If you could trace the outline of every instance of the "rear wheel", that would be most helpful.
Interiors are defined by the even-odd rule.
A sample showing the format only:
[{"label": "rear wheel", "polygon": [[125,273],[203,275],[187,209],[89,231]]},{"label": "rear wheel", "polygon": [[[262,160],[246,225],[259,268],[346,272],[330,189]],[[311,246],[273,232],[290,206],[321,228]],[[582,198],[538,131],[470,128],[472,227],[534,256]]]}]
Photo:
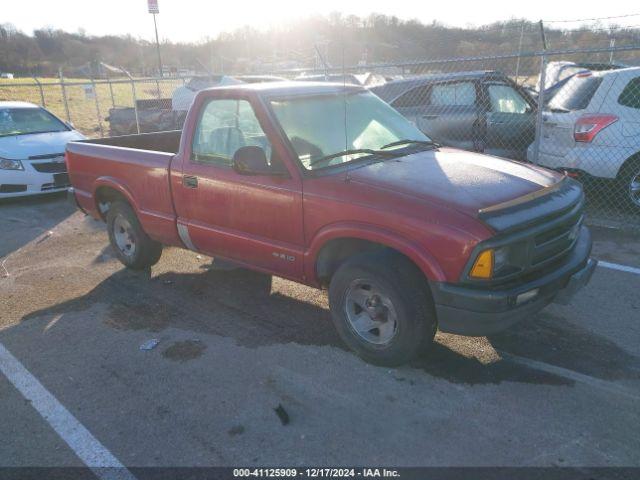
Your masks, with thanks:
[{"label": "rear wheel", "polygon": [[162,253],[162,245],[149,237],[143,230],[132,208],[126,202],[118,201],[112,204],[107,213],[107,225],[110,242],[119,260],[127,267],[133,269],[145,269],[157,263]]},{"label": "rear wheel", "polygon": [[409,361],[432,342],[436,329],[436,317],[428,287],[421,274],[412,263],[402,256],[389,252],[375,252],[358,255],[348,260],[335,273],[330,283],[329,294],[330,307],[334,324],[343,341],[367,362],[384,366],[399,366]]},{"label": "rear wheel", "polygon": [[621,182],[620,187],[622,191],[623,198],[627,206],[640,213],[640,158],[636,158],[627,165],[626,165],[620,178]]}]

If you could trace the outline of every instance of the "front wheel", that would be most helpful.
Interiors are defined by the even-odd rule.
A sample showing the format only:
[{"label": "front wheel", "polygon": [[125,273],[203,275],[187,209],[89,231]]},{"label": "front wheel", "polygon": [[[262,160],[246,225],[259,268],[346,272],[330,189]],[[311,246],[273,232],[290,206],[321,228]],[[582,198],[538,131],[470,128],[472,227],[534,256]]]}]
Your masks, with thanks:
[{"label": "front wheel", "polygon": [[384,251],[358,255],[346,261],[335,273],[329,286],[329,301],[334,325],[345,343],[368,363],[384,366],[399,366],[413,359],[432,342],[437,326],[432,299],[425,280],[415,266],[405,258],[397,254]]},{"label": "front wheel", "polygon": [[107,214],[107,226],[110,242],[118,258],[126,267],[137,270],[145,269],[158,262],[162,253],[162,245],[149,237],[142,228],[132,208],[125,202],[116,201],[110,207]]}]

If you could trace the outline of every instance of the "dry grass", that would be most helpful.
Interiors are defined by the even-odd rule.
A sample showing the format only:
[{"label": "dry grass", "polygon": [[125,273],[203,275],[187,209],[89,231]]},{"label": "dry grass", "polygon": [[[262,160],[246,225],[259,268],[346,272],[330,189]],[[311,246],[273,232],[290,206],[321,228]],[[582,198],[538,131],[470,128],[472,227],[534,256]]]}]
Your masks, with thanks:
[{"label": "dry grass", "polygon": [[[57,78],[38,78],[41,83],[44,97],[44,106],[49,110],[64,120],[69,119],[79,131],[88,136],[95,137],[109,134],[109,124],[106,118],[109,114],[109,109],[116,107],[132,107],[134,102],[131,83],[112,83],[110,88],[108,84],[97,83],[95,88],[98,105],[96,107],[96,99],[86,95],[83,85],[91,85],[90,81],[86,79],[65,79],[65,83],[82,83],[77,85],[69,85],[65,87],[69,110],[68,118],[65,107],[62,89]],[[0,79],[0,100],[24,101],[42,105],[42,100],[39,87],[33,79],[25,78],[17,79]],[[157,83],[153,81],[136,81],[136,95],[138,99],[148,99],[162,97],[170,97],[174,89],[183,83],[178,79],[167,79]]]}]

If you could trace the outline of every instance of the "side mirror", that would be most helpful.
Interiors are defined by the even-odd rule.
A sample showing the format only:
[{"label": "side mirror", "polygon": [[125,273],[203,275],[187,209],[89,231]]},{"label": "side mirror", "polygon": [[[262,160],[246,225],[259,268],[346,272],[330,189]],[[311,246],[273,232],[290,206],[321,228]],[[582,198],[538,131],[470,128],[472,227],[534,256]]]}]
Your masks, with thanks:
[{"label": "side mirror", "polygon": [[245,146],[238,149],[233,156],[233,168],[238,174],[245,175],[271,175],[274,173],[268,163],[264,149],[258,146]]}]

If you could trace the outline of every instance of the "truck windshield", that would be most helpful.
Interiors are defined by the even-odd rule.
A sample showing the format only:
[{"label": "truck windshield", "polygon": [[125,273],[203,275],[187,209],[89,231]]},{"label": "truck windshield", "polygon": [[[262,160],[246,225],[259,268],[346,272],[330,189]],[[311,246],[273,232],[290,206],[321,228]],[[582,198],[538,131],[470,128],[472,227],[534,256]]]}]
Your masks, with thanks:
[{"label": "truck windshield", "polygon": [[66,131],[69,130],[65,124],[46,111],[40,108],[0,108],[0,137],[18,135]]},{"label": "truck windshield", "polygon": [[[297,97],[274,100],[270,102],[273,111],[305,169],[314,170],[346,163],[371,155],[370,151],[379,150],[383,147],[406,148],[410,142],[402,142],[397,145],[388,145],[401,140],[414,140],[418,142],[430,141],[423,133],[386,103],[370,92],[357,92],[353,93]],[[332,157],[325,161],[317,161],[327,157]]]}]

